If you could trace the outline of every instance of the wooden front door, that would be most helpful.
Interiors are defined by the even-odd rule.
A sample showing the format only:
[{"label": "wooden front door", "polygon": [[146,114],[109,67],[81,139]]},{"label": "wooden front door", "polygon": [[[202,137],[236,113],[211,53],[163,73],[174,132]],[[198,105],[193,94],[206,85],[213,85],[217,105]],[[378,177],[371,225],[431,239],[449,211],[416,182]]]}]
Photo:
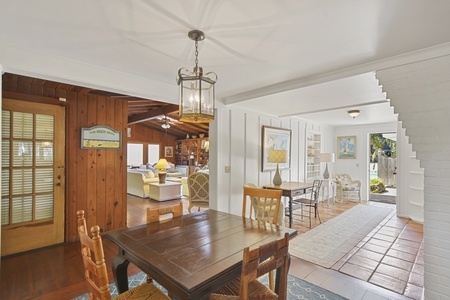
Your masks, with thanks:
[{"label": "wooden front door", "polygon": [[64,242],[64,184],[65,112],[64,107],[59,106],[7,99],[3,99],[2,120],[2,150],[1,215],[1,255],[8,255]]}]

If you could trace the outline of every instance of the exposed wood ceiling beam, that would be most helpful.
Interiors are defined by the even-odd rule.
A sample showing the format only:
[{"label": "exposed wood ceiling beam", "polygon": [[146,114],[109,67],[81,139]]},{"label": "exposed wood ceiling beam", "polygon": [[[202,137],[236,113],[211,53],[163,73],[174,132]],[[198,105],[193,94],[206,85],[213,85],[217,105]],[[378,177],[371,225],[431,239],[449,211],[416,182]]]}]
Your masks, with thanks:
[{"label": "exposed wood ceiling beam", "polygon": [[151,111],[145,113],[129,116],[128,121],[128,125],[138,123],[155,118],[161,115],[167,114],[178,110],[179,106],[177,105],[169,104],[160,108],[151,110]]}]

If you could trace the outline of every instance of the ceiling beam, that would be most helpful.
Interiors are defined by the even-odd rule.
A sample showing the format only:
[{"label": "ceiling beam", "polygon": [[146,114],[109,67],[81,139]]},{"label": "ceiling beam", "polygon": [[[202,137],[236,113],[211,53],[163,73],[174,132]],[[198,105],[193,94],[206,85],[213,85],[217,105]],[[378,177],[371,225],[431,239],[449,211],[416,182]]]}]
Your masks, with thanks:
[{"label": "ceiling beam", "polygon": [[129,116],[128,121],[128,125],[133,124],[140,123],[157,117],[161,115],[163,115],[179,110],[179,106],[177,105],[169,104],[157,109],[153,109],[150,111],[145,113]]}]

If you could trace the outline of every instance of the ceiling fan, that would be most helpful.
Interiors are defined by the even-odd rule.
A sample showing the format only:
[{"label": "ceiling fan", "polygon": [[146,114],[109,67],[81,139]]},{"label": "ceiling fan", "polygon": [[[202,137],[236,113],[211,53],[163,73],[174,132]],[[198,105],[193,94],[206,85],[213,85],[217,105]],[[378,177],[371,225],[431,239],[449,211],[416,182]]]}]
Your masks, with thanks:
[{"label": "ceiling fan", "polygon": [[168,129],[171,127],[169,123],[170,123],[170,119],[165,115],[164,114],[164,118],[160,119],[163,121],[163,125],[162,123],[161,127],[167,130]]}]

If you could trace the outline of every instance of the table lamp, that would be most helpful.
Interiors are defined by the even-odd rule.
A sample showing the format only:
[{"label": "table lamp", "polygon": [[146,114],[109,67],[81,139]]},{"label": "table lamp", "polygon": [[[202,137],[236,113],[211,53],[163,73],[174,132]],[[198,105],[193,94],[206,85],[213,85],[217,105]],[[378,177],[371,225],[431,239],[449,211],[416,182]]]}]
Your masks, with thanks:
[{"label": "table lamp", "polygon": [[273,179],[273,184],[276,186],[280,186],[282,183],[282,181],[279,170],[279,163],[285,163],[286,161],[286,157],[287,151],[285,150],[269,150],[268,153],[268,162],[275,163],[277,163],[276,171],[275,175]]},{"label": "table lamp", "polygon": [[159,169],[160,170],[158,173],[159,180],[159,184],[164,184],[166,179],[166,174],[167,174],[164,170],[169,168],[170,166],[166,159],[159,159],[159,160],[155,166],[154,167],[155,169]]},{"label": "table lamp", "polygon": [[322,162],[326,163],[326,167],[323,176],[324,179],[329,179],[328,164],[328,162],[334,162],[335,158],[335,157],[334,153],[320,153],[319,158],[320,158],[320,162]]}]

